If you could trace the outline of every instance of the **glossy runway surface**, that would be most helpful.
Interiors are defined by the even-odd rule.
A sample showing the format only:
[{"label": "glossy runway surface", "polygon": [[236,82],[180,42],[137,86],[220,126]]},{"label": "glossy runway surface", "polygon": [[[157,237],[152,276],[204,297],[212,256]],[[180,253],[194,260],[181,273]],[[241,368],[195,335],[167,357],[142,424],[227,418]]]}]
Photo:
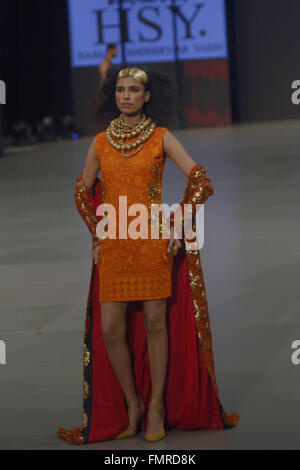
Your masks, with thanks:
[{"label": "glossy runway surface", "polygon": [[[217,380],[221,402],[228,413],[237,412],[241,417],[237,427],[227,431],[168,431],[167,438],[153,445],[144,441],[142,434],[123,441],[110,441],[74,447],[61,440],[56,434],[59,427],[72,428],[81,425],[83,372],[82,352],[85,311],[91,268],[90,234],[77,213],[73,198],[75,179],[83,168],[87,151],[92,138],[36,145],[24,152],[9,150],[0,161],[1,198],[0,267],[0,296],[1,300],[0,337],[6,344],[6,365],[0,365],[1,412],[0,449],[65,449],[69,450],[118,449],[299,449],[300,413],[300,367],[291,362],[293,340],[300,340],[300,298],[299,193],[300,171],[299,147],[300,121],[284,121],[235,126],[231,128],[197,128],[173,131],[195,162],[204,165],[216,191],[205,205],[205,240],[201,256],[207,291]],[[169,158],[163,175],[163,201],[170,204],[181,201],[187,178]]]}]

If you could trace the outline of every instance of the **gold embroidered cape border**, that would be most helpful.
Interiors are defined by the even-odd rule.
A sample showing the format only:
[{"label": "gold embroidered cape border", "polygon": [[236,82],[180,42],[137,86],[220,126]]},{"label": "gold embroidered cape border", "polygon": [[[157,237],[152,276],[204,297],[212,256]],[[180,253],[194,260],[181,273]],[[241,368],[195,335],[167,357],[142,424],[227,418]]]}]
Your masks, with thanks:
[{"label": "gold embroidered cape border", "polygon": [[76,206],[79,213],[83,220],[87,226],[92,236],[93,248],[101,243],[99,239],[96,234],[96,229],[98,221],[95,210],[91,201],[88,195],[90,192],[85,187],[83,183],[82,171],[76,181],[75,188],[74,197]]}]

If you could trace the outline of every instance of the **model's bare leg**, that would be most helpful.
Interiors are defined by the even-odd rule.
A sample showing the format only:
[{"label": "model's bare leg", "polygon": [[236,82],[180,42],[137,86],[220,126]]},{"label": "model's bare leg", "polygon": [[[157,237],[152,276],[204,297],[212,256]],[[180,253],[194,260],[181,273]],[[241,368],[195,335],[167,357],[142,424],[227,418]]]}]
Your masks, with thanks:
[{"label": "model's bare leg", "polygon": [[[168,356],[168,338],[166,322],[166,309],[167,299],[160,299],[156,300],[143,301],[144,315],[144,321],[147,338],[148,351],[152,389],[152,396],[157,395],[164,395],[164,390]],[[151,400],[149,409],[148,418],[147,432],[159,431],[163,428],[164,420],[164,400],[158,398]]]},{"label": "model's bare leg", "polygon": [[113,369],[123,391],[127,402],[129,423],[128,429],[135,432],[140,412],[140,405],[138,401],[128,401],[137,396],[133,375],[131,363],[131,358],[126,339],[126,324],[127,302],[100,302],[102,318],[102,332],[108,355]]}]

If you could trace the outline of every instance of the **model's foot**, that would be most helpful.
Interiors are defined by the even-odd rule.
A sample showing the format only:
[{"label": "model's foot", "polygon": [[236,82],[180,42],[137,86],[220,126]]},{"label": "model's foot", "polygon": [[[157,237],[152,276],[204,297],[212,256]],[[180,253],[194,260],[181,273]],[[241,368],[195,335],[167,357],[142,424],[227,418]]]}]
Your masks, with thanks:
[{"label": "model's foot", "polygon": [[143,412],[142,404],[142,400],[140,399],[136,399],[138,400],[132,400],[128,401],[127,406],[128,410],[127,411],[128,413],[129,425],[127,429],[135,433],[136,433],[138,424]]},{"label": "model's foot", "polygon": [[149,433],[154,432],[158,432],[162,430],[164,430],[164,420],[165,414],[163,398],[164,397],[156,396],[152,398],[149,408],[148,415],[148,420],[146,432]]}]

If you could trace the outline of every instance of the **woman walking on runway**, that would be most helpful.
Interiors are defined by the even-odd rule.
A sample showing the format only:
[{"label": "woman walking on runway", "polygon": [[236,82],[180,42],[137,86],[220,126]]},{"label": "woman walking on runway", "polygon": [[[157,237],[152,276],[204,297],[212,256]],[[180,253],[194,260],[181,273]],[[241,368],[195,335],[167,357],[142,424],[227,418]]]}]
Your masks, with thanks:
[{"label": "woman walking on runway", "polygon": [[[144,439],[150,443],[166,437],[166,429],[225,429],[236,425],[240,415],[225,413],[219,399],[215,376],[209,318],[199,249],[187,250],[184,236],[178,240],[174,225],[174,213],[171,217],[170,238],[162,238],[163,228],[159,221],[159,238],[151,238],[151,204],[161,204],[162,175],[167,156],[173,160],[187,178],[186,189],[179,210],[186,204],[191,204],[194,224],[197,204],[203,204],[214,190],[204,168],[193,160],[168,128],[175,110],[175,100],[168,78],[153,71],[148,73],[138,68],[124,68],[119,71],[110,70],[102,89],[98,111],[106,130],[97,134],[88,151],[85,168],[76,180],[75,200],[79,212],[92,234],[92,271],[87,306],[84,341],[84,396],[82,426],[71,430],[59,429],[58,435],[72,444],[77,444],[133,437],[141,425],[145,432]],[[148,233],[140,238],[119,237],[120,232],[129,223],[121,215],[121,197],[126,197],[126,208],[138,203],[147,208]],[[97,224],[103,215],[95,211],[103,202],[114,207],[115,237],[98,238]],[[96,177],[101,170],[102,180]]]}]

